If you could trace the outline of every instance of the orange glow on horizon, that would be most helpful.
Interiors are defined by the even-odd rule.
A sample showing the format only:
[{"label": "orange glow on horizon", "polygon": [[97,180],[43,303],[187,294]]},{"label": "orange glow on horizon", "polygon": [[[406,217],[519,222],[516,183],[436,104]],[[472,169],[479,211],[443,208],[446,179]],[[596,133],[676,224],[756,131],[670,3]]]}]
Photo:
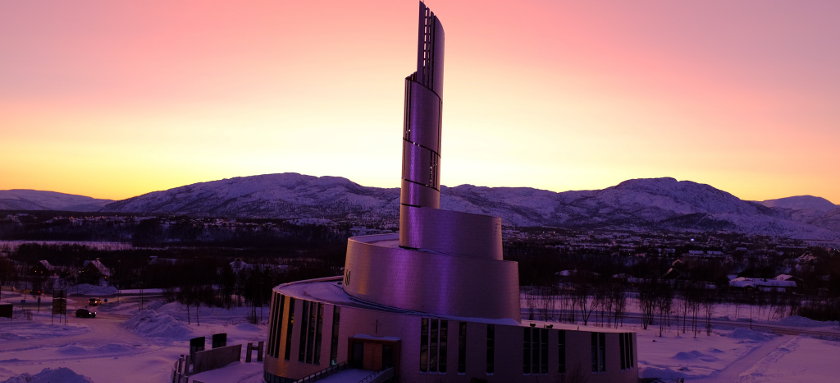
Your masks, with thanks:
[{"label": "orange glow on horizon", "polygon": [[[281,172],[341,176],[367,186],[398,187],[404,79],[415,66],[416,1],[365,0],[341,3],[323,0],[300,2],[258,0],[244,4],[193,0],[174,3],[160,0],[132,3],[91,0],[58,3],[39,1],[0,2],[0,189],[27,188],[118,199],[192,183],[239,176]],[[528,0],[516,3],[428,1],[447,31],[441,183],[446,185],[527,186],[557,191],[607,188],[629,178],[669,176],[708,184],[750,201],[811,193],[840,204],[840,179],[836,177],[840,156],[840,98],[839,3],[829,0],[797,3],[719,0],[675,3],[668,0],[568,2]]]}]

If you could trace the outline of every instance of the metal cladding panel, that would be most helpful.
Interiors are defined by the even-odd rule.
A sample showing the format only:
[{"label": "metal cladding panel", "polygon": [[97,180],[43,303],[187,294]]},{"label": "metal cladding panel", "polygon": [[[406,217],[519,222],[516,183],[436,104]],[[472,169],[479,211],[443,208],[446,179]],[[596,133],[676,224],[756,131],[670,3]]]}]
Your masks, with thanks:
[{"label": "metal cladding panel", "polygon": [[416,183],[428,188],[433,189],[437,192],[439,179],[437,166],[440,160],[438,155],[431,151],[404,140],[404,148],[403,153],[404,157],[403,166],[403,179]]},{"label": "metal cladding panel", "polygon": [[345,265],[346,279],[344,289],[348,294],[362,300],[382,305],[434,314],[471,317],[520,319],[518,272],[516,262],[445,255],[364,242],[350,238]]},{"label": "metal cladding panel", "polygon": [[406,84],[409,89],[407,93],[409,99],[406,119],[405,140],[418,144],[440,154],[441,112],[441,99],[433,92],[427,88],[416,82],[408,80]]},{"label": "metal cladding panel", "polygon": [[438,95],[442,97],[444,68],[444,56],[445,36],[443,28],[439,21],[435,16],[434,33],[435,42],[433,48],[434,60],[433,65],[435,74],[432,82],[433,86],[432,88]]},{"label": "metal cladding panel", "polygon": [[445,37],[443,26],[433,12],[422,3],[420,2],[418,32],[417,79],[427,87],[431,89],[440,96],[442,96],[443,82],[444,53]]},{"label": "metal cladding panel", "polygon": [[403,180],[400,191],[401,193],[401,203],[419,206],[438,207],[440,203],[440,193],[436,190],[418,185],[405,180]]},{"label": "metal cladding panel", "polygon": [[400,230],[400,245],[405,247],[426,249],[454,256],[472,257],[496,260],[503,260],[501,218],[446,210],[400,206],[400,228],[410,228],[410,230]]}]

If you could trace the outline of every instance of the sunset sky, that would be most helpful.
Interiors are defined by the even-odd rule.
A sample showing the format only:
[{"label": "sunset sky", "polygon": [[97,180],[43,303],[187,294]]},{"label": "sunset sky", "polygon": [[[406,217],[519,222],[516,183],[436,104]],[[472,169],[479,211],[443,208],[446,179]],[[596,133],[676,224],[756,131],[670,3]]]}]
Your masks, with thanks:
[{"label": "sunset sky", "polygon": [[[0,189],[27,188],[118,199],[197,182],[240,176],[285,172],[346,177],[365,186],[399,186],[404,78],[415,69],[417,4],[414,0],[351,1],[319,0],[226,1],[0,0]],[[604,188],[630,178],[669,176],[713,185],[744,199],[758,200],[805,194],[818,195],[840,204],[840,0],[572,1],[548,0],[493,1],[429,0],[447,32],[441,182],[446,185],[527,186],[557,191]]]}]

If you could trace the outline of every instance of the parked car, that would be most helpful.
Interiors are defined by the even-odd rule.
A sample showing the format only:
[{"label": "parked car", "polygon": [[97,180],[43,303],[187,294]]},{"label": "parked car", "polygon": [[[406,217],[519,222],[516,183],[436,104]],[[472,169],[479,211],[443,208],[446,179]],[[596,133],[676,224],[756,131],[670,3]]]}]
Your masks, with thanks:
[{"label": "parked car", "polygon": [[75,315],[76,317],[81,318],[95,318],[97,313],[86,309],[81,308],[83,309],[80,309],[76,310]]},{"label": "parked car", "polygon": [[93,306],[97,306],[101,304],[102,304],[102,299],[98,298],[89,298],[89,302],[88,305]]}]

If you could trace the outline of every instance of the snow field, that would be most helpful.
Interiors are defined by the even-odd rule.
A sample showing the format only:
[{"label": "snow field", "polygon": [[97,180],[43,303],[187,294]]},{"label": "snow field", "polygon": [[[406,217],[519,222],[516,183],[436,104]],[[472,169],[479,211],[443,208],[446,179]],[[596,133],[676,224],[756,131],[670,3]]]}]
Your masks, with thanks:
[{"label": "snow field", "polygon": [[[252,308],[244,307],[230,309],[200,307],[198,313],[200,325],[196,323],[195,308],[176,303],[166,303],[160,297],[145,298],[144,310],[140,310],[138,297],[123,297],[96,308],[98,315],[96,319],[84,319],[68,316],[68,323],[53,324],[46,309],[33,313],[33,320],[0,318],[0,382],[19,383],[37,383],[68,368],[80,376],[55,381],[78,383],[98,382],[159,383],[168,382],[172,366],[179,355],[188,352],[188,338],[227,332],[229,345],[265,340],[266,330],[264,323],[254,325],[246,320]],[[635,319],[627,319],[622,328],[636,332],[640,376],[676,380],[683,377],[689,382],[742,382],[765,383],[798,382],[837,382],[835,370],[840,360],[840,341],[824,340],[804,336],[776,335],[750,329],[742,318],[747,308],[721,305],[715,309],[716,318],[736,317],[729,328],[717,323],[710,337],[703,331],[695,337],[692,332],[682,333],[681,321],[674,317],[670,328],[660,337],[658,325],[643,330]],[[260,363],[242,363],[201,374],[201,380],[209,383],[226,382],[260,383],[262,371]],[[819,322],[799,317],[773,319],[767,312],[761,321],[755,316],[760,310],[753,310],[753,324],[772,324],[797,329],[837,329],[837,323]],[[68,307],[83,306],[87,298],[71,297]],[[269,310],[262,308],[256,312],[265,322]],[[4,299],[15,303],[21,296],[4,294]]]},{"label": "snow field", "polygon": [[[139,310],[137,299],[123,297],[119,303],[115,300],[95,308],[98,314],[94,319],[67,317],[68,324],[51,324],[49,311],[34,312],[32,320],[0,318],[0,363],[0,382],[19,383],[63,382],[74,383],[104,383],[115,382],[138,383],[164,383],[169,381],[172,366],[179,355],[188,353],[188,339],[195,336],[209,336],[215,333],[228,333],[228,345],[264,340],[266,332],[265,324],[249,324],[246,319],[251,308],[245,307],[229,310],[200,307],[200,326],[194,322],[195,307],[189,308],[193,323],[187,323],[187,307],[177,303],[165,303],[160,298],[146,299],[143,310]],[[236,382],[241,379],[228,379],[232,373],[240,377],[262,377],[261,363],[246,363],[226,374],[221,370],[222,381]],[[82,305],[86,298],[72,297],[68,308]],[[65,370],[83,377],[83,381],[63,375]],[[263,320],[268,311],[264,310]],[[205,382],[215,382],[211,378]]]}]

